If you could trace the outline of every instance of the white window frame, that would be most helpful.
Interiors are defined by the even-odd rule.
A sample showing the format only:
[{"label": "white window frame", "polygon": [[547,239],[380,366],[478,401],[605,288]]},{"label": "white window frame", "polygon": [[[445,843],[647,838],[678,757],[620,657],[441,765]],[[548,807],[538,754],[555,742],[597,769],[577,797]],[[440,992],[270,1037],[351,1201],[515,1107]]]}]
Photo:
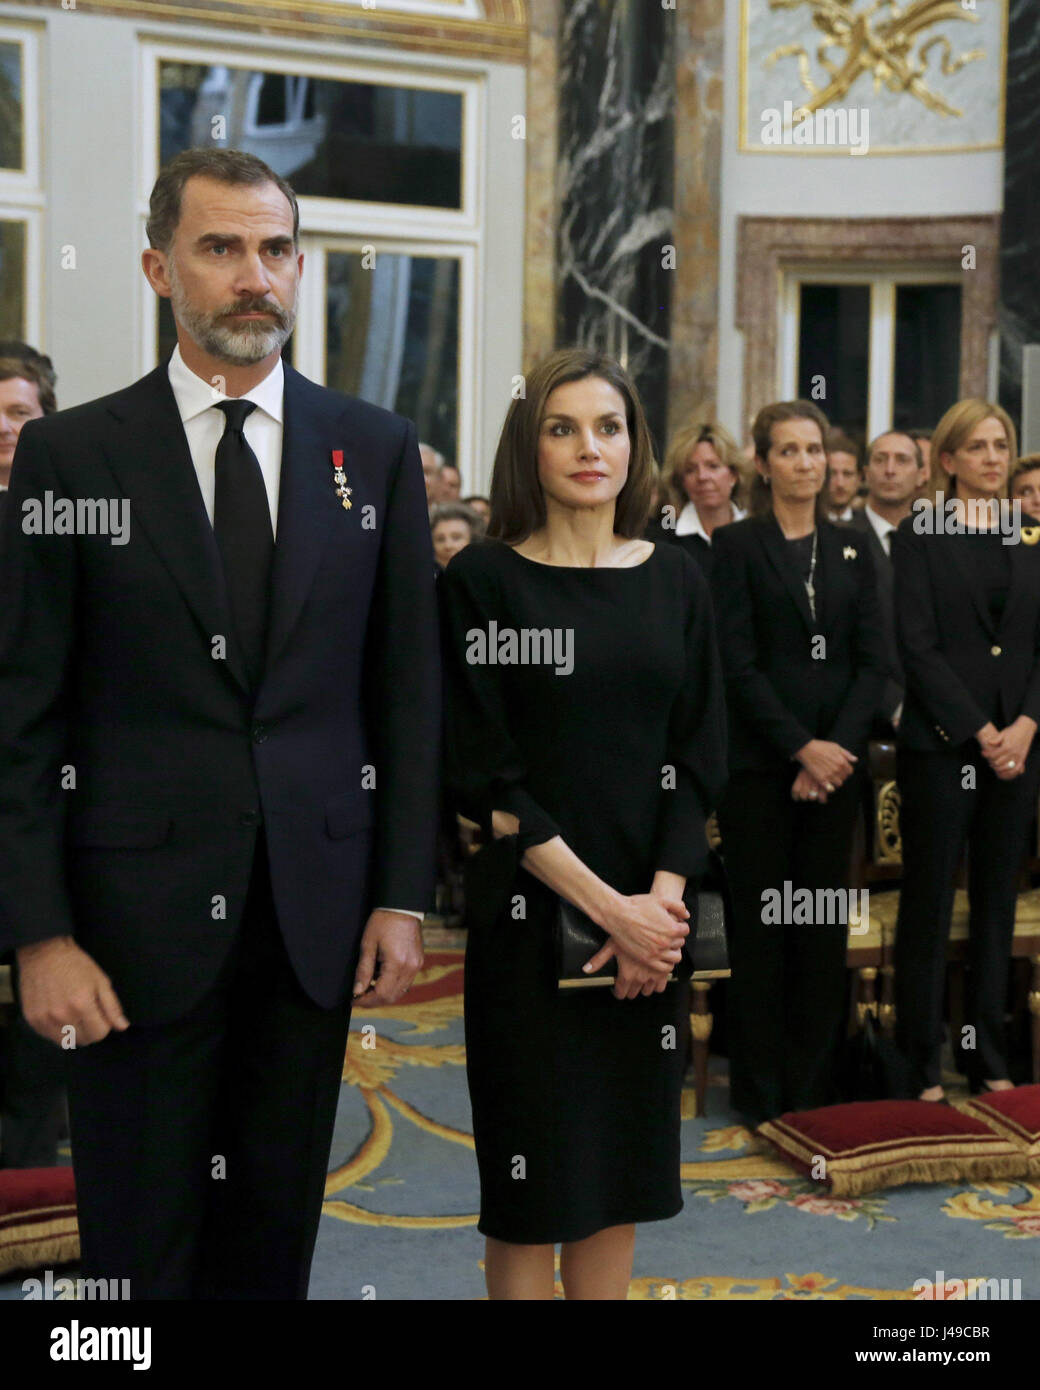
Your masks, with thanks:
[{"label": "white window frame", "polygon": [[455,257],[459,263],[459,295],[457,407],[455,458],[473,459],[477,437],[475,427],[477,408],[475,344],[478,332],[477,261],[476,248],[452,242],[439,243],[398,238],[301,234],[301,250],[306,255],[298,305],[298,328],[293,340],[294,367],[315,382],[326,384],[327,259],[328,253],[361,253],[363,247],[372,247],[376,255],[396,253],[427,257]]},{"label": "white window frame", "polygon": [[[379,0],[379,7],[387,11],[436,18],[465,19],[480,20],[486,18],[478,0]],[[375,7],[374,0],[365,3],[361,0],[331,0],[344,8],[371,12]]]},{"label": "white window frame", "polygon": [[23,168],[17,171],[0,169],[0,221],[21,222],[25,230],[25,245],[23,286],[24,318],[21,335],[25,341],[43,350],[44,298],[43,271],[43,228],[46,203],[41,168],[40,30],[32,25],[16,23],[0,18],[0,41],[17,44],[20,48],[23,145]]},{"label": "white window frame", "polygon": [[865,285],[870,287],[868,375],[867,438],[871,439],[891,428],[895,396],[896,292],[899,285],[962,284],[960,266],[948,269],[908,265],[894,269],[866,264],[845,270],[836,270],[831,266],[802,266],[785,268],[779,304],[778,358],[777,369],[782,399],[794,399],[798,388],[798,356],[800,332],[800,297],[802,284]]},{"label": "white window frame", "polygon": [[[148,214],[148,197],[159,169],[159,70],[163,61],[282,72],[338,81],[356,81],[447,92],[462,96],[460,208],[453,209],[308,196],[299,196],[301,248],[306,255],[293,348],[294,366],[315,381],[324,382],[325,304],[317,305],[312,291],[325,284],[324,265],[307,264],[322,249],[355,249],[364,244],[426,256],[458,255],[460,264],[459,374],[456,461],[467,484],[479,472],[477,449],[482,423],[484,337],[482,305],[485,256],[485,171],[479,155],[487,102],[487,75],[444,65],[444,60],[396,53],[392,59],[346,56],[332,60],[293,49],[142,38],[138,49],[141,125],[138,212],[142,249],[147,243],[144,232]],[[142,374],[154,368],[158,304],[142,278],[138,291],[139,369]]]},{"label": "white window frame", "polygon": [[0,202],[0,222],[21,222],[25,228],[24,274],[24,302],[25,308],[22,340],[42,350],[44,315],[43,308],[43,267],[42,263],[43,215],[42,210]]},{"label": "white window frame", "polygon": [[32,206],[43,206],[41,175],[40,33],[32,26],[10,22],[0,17],[0,41],[17,44],[21,51],[23,142],[24,167],[18,171],[0,169],[0,199],[8,201],[25,199]]}]

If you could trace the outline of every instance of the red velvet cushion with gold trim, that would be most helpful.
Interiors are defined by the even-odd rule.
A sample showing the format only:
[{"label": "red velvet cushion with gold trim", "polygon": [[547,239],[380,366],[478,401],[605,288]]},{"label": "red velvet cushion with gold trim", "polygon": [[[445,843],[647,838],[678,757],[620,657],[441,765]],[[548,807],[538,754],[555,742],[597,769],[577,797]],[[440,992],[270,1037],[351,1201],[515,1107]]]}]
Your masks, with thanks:
[{"label": "red velvet cushion with gold trim", "polygon": [[79,1258],[80,1251],[73,1169],[67,1166],[30,1169],[0,1169],[0,1276],[14,1270],[54,1267]]},{"label": "red velvet cushion with gold trim", "polygon": [[857,1102],[804,1112],[791,1112],[760,1126],[757,1133],[768,1140],[786,1162],[829,1187],[834,1195],[854,1195],[911,1182],[941,1182],[1026,1176],[1027,1160],[1020,1147],[975,1116],[965,1114],[945,1104],[896,1100]]},{"label": "red velvet cushion with gold trim", "polygon": [[1027,1085],[1004,1091],[983,1093],[966,1103],[966,1109],[1019,1147],[1026,1157],[1028,1177],[1040,1177],[1040,1085]]}]

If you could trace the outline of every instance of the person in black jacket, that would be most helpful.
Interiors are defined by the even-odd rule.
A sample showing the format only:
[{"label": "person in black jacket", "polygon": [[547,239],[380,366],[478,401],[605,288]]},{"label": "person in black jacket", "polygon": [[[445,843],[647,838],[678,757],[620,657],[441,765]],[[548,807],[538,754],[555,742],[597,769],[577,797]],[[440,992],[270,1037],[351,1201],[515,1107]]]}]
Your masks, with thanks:
[{"label": "person in black jacket", "polygon": [[[7,1028],[0,1029],[0,1167],[15,1168],[46,1167],[56,1165],[59,1137],[65,1126],[64,1071],[62,1053],[32,1030],[16,1009]],[[18,438],[25,422],[56,412],[56,377],[51,359],[19,339],[0,342],[0,555],[3,547],[3,519],[7,504],[10,473]]]},{"label": "person in black jacket", "polygon": [[970,398],[950,407],[933,437],[935,504],[917,506],[893,539],[897,633],[907,684],[897,755],[904,868],[895,953],[897,1037],[914,1071],[921,1099],[942,1100],[940,1061],[944,967],[958,859],[967,845],[970,917],[968,1028],[962,1042],[968,1073],[974,1087],[1009,1088],[1003,1025],[1018,873],[1036,803],[1040,761],[1034,737],[1040,716],[1040,552],[1035,531],[1019,536],[1005,521],[1007,475],[1016,447],[1014,426],[1001,406]]},{"label": "person in black jacket", "polygon": [[0,948],[16,948],[24,1018],[39,1034],[65,1046],[83,1277],[129,1279],[131,1298],[304,1299],[317,1231],[351,1009],[395,1004],[422,965],[420,921],[433,892],[440,684],[432,547],[414,423],[310,382],[280,357],[293,325],[302,263],[295,193],[269,166],[241,150],[185,150],[161,170],[152,195],[142,267],[155,293],[172,300],[179,342],[171,357],[125,390],[24,425],[13,466],[0,586]]},{"label": "person in black jacket", "polygon": [[882,620],[888,672],[874,720],[874,732],[877,737],[892,740],[901,715],[904,695],[904,680],[896,642],[893,599],[892,537],[900,522],[910,514],[913,502],[928,479],[928,473],[916,441],[902,431],[889,431],[879,436],[870,444],[863,472],[868,491],[865,505],[854,512],[848,525],[865,536],[873,560]]},{"label": "person in black jacket", "polygon": [[[719,530],[714,542],[713,594],[727,691],[730,781],[719,808],[722,849],[733,898],[731,955],[731,1102],[752,1125],[784,1111],[824,1105],[832,1099],[832,1072],[843,1017],[848,899],[844,895],[858,794],[856,773],[884,679],[885,663],[873,569],[866,544],[824,519],[820,497],[824,482],[826,418],[814,403],[798,401],[773,404],[759,412],[753,427],[758,475],[752,488],[752,517]],[[813,905],[809,921],[787,907],[797,890],[810,889]],[[816,890],[839,890],[823,899]]]}]

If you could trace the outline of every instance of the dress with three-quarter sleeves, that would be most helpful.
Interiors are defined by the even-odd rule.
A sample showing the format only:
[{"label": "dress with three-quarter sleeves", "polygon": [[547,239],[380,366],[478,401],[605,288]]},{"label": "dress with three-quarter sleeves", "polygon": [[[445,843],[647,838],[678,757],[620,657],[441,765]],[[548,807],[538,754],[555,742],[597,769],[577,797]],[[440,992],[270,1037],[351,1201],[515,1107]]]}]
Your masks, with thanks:
[{"label": "dress with three-quarter sleeves", "polygon": [[[680,981],[651,996],[619,1001],[608,987],[558,990],[552,949],[556,896],[519,864],[524,850],[559,835],[593,871],[623,895],[647,893],[659,868],[694,878],[706,865],[705,821],[723,787],[725,768],[724,704],[709,592],[695,562],[679,548],[658,545],[645,562],[630,568],[558,567],[532,561],[500,541],[484,540],[456,554],[439,580],[446,683],[446,775],[453,808],[481,825],[486,845],[467,864],[465,1014],[468,1077],[481,1188],[480,1232],[505,1241],[536,1244],[580,1240],[608,1226],[667,1218],[681,1210],[679,1134],[688,991]],[[518,816],[519,834],[494,840],[489,826],[494,809]]]}]

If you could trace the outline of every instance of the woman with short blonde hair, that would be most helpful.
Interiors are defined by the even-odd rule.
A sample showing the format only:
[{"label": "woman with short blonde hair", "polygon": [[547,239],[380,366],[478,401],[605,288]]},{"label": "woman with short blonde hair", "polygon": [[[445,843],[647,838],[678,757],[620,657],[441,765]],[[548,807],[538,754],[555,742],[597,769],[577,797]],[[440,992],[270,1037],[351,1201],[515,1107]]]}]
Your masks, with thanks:
[{"label": "woman with short blonde hair", "polygon": [[693,556],[706,576],[710,576],[712,535],[720,527],[743,519],[746,514],[741,505],[745,490],[745,461],[733,436],[718,422],[694,418],[681,427],[674,436],[667,450],[662,476],[667,502],[646,532],[651,539],[679,544]]}]

